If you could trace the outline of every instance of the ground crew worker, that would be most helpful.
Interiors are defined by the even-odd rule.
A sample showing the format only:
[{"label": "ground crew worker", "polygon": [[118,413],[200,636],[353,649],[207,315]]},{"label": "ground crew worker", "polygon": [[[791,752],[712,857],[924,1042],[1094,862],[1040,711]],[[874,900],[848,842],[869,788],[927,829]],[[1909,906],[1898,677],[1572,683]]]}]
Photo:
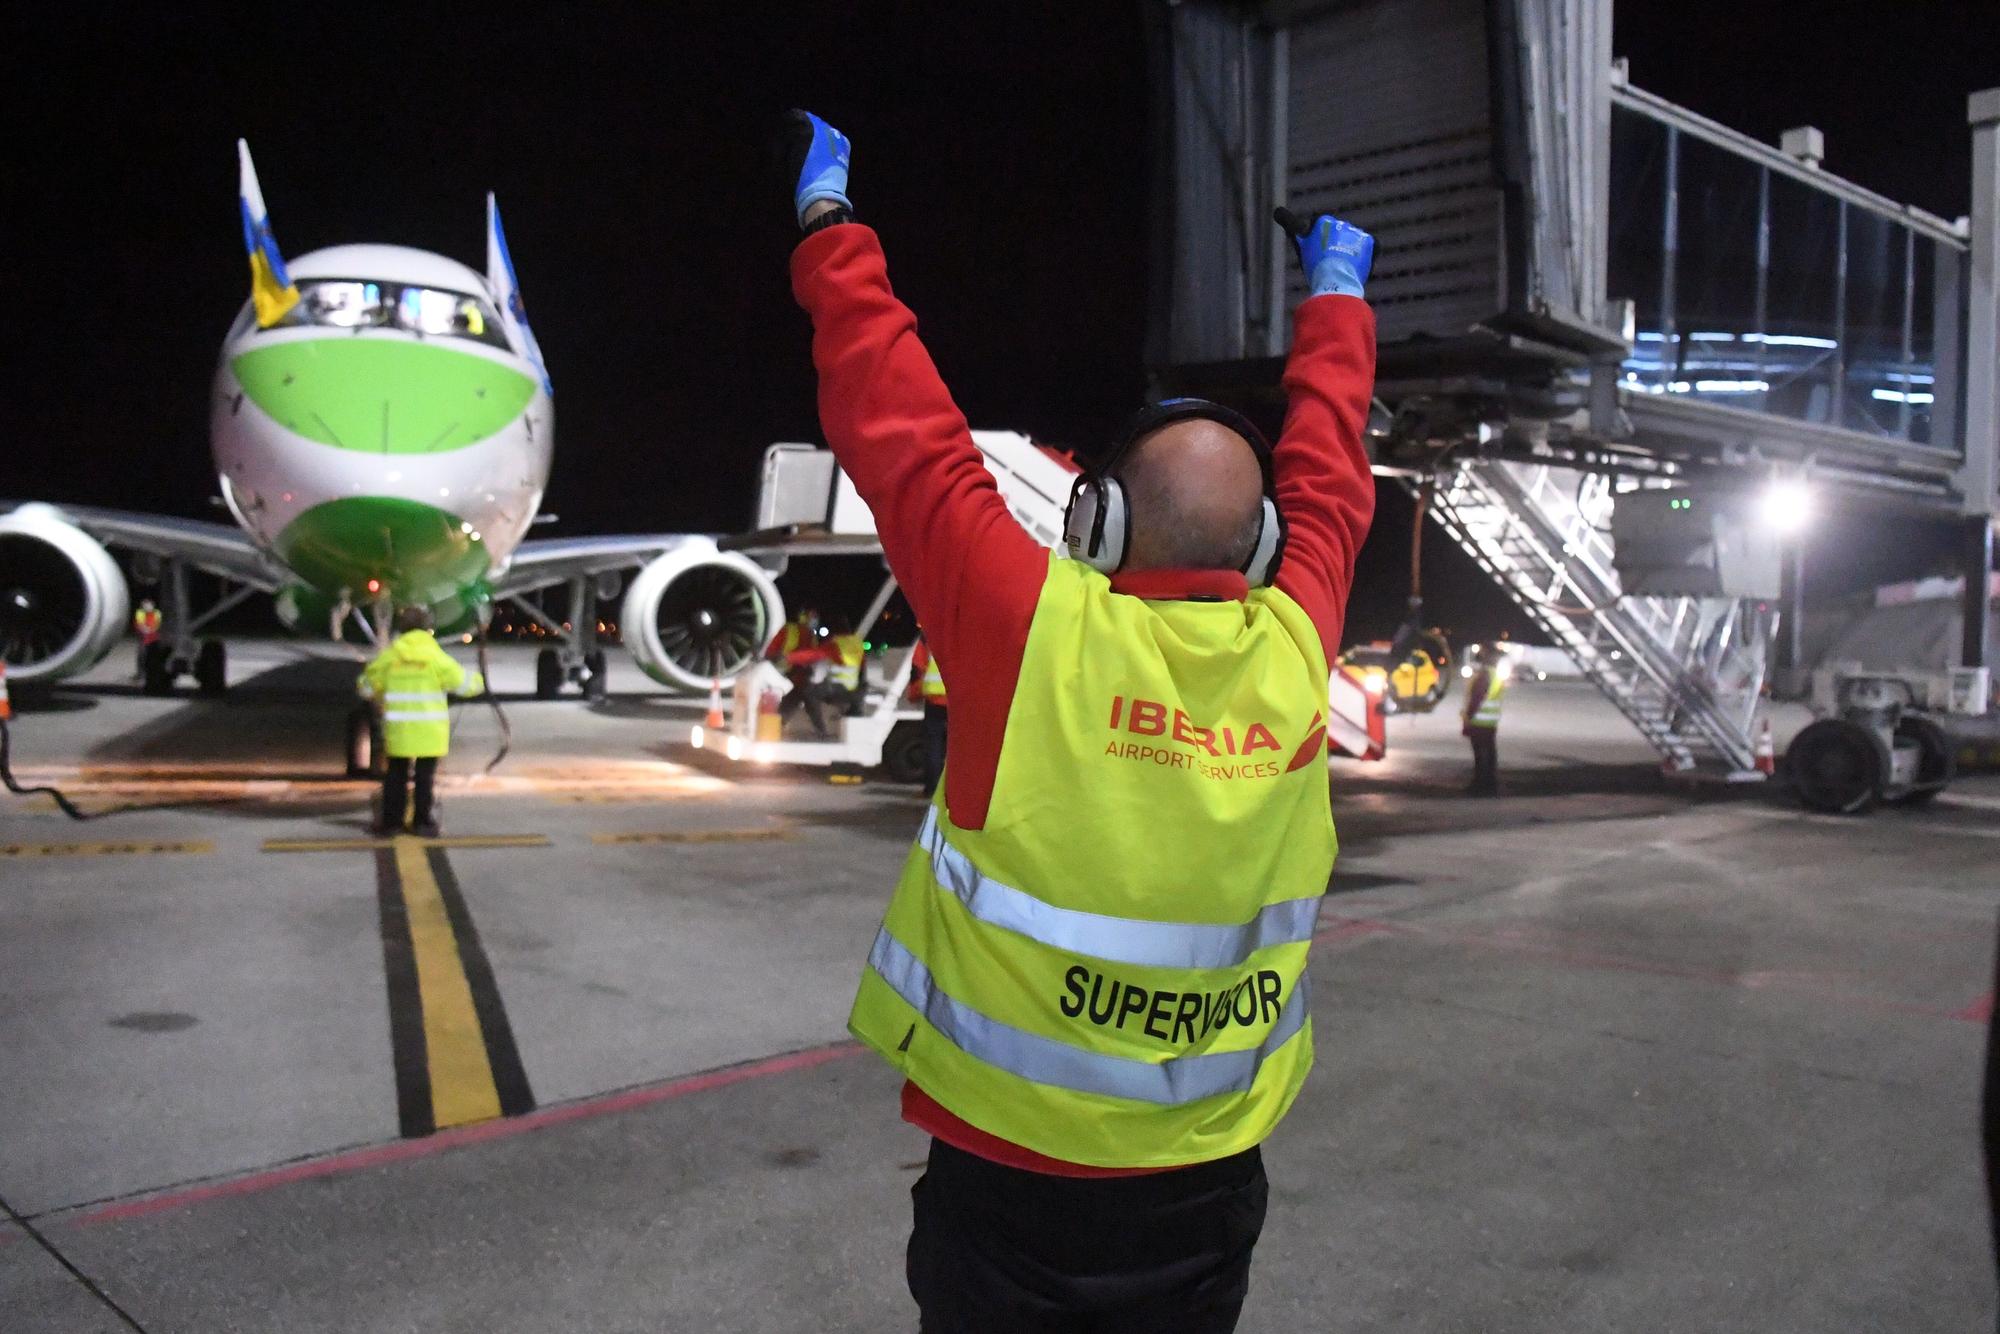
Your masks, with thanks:
[{"label": "ground crew worker", "polygon": [[945,764],[948,730],[948,695],[940,668],[930,652],[927,640],[920,635],[912,651],[912,676],[907,697],[924,705],[923,723],[925,744],[924,796],[929,797],[934,794]]},{"label": "ground crew worker", "polygon": [[817,611],[804,607],[775,634],[765,650],[765,657],[786,673],[790,687],[786,699],[791,702],[790,708],[780,705],[781,724],[804,702],[806,689],[812,684],[814,675],[813,663],[823,659],[825,655],[817,651],[820,647]]},{"label": "ground crew worker", "polygon": [[1234,1328],[1267,1198],[1259,1146],[1290,1106],[1312,1061],[1305,958],[1336,851],[1325,752],[1327,678],[1375,492],[1362,442],[1374,371],[1373,315],[1361,297],[1374,242],[1362,231],[1323,215],[1296,241],[1309,284],[1285,377],[1290,411],[1275,451],[1242,416],[1204,400],[1168,400],[1140,414],[1099,469],[1078,477],[1065,524],[1066,560],[1041,547],[1012,517],[888,277],[878,237],[849,208],[847,140],[816,117],[795,114],[796,214],[804,233],[790,260],[794,293],[811,317],[821,424],[836,456],[875,516],[884,553],[952,686],[949,762],[864,969],[849,1028],[905,1075],[903,1117],[933,1136],[927,1171],[916,1185],[907,1275],[927,1334],[996,1330],[1222,1331]]},{"label": "ground crew worker", "polygon": [[137,640],[136,676],[144,677],[150,648],[159,640],[163,617],[152,598],[144,598],[133,615],[133,625]]},{"label": "ground crew worker", "polygon": [[[865,644],[844,617],[835,617],[828,637],[792,651],[787,660],[792,668],[794,687],[780,705],[780,721],[788,719],[803,706],[819,740],[828,740],[833,734],[826,724],[825,706],[831,705],[841,714],[857,713],[861,697]],[[811,678],[811,664],[827,663],[826,678],[816,681]]]},{"label": "ground crew worker", "polygon": [[1474,655],[1475,671],[1470,679],[1461,713],[1463,734],[1470,740],[1474,769],[1468,796],[1497,796],[1497,734],[1508,677],[1506,665],[1497,650],[1490,646],[1477,646]]},{"label": "ground crew worker", "polygon": [[817,612],[810,608],[803,608],[777,631],[767,645],[764,655],[766,659],[782,666],[787,663],[792,653],[815,642],[817,637]]},{"label": "ground crew worker", "polygon": [[434,812],[434,783],[439,760],[448,752],[450,727],[447,694],[470,698],[485,690],[481,674],[467,671],[439,647],[431,628],[432,619],[426,608],[411,606],[396,613],[397,637],[370,662],[356,684],[359,695],[381,708],[383,745],[387,760],[376,833],[400,832],[413,774],[415,791],[411,820],[412,832],[434,838],[440,831]]}]

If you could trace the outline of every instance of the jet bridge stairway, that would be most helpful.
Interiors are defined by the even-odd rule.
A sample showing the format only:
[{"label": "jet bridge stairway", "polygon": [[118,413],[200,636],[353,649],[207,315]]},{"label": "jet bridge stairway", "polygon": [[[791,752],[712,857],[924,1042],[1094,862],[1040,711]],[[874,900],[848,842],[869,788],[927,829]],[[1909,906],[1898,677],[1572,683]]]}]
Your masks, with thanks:
[{"label": "jet bridge stairway", "polygon": [[[1612,562],[1610,478],[1544,464],[1478,459],[1461,463],[1434,479],[1428,512],[1555,643],[1569,652],[1585,676],[1627,717],[1661,756],[1669,771],[1718,770],[1734,775],[1755,772],[1753,729],[1772,618],[1764,604],[1739,599],[1625,596]],[[1406,477],[1403,484],[1414,493],[1426,483]]]}]

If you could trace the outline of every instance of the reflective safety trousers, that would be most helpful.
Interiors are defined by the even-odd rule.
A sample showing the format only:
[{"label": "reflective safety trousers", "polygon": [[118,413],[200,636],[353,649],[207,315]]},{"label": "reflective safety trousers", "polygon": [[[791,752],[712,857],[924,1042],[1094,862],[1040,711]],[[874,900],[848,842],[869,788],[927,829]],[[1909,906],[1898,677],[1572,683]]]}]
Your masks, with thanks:
[{"label": "reflective safety trousers", "polygon": [[1317,630],[1295,601],[1272,589],[1233,602],[1152,602],[1113,593],[1105,577],[1080,563],[1053,558],[1029,633],[983,829],[954,827],[941,786],[912,850],[863,974],[849,1028],[949,1111],[982,1130],[1051,1158],[1106,1167],[1157,1167],[1206,1161],[1258,1145],[1286,1113],[1312,1063],[1305,960],[1336,852],[1324,750],[1328,671]]},{"label": "reflective safety trousers", "polygon": [[446,693],[472,697],[484,689],[483,679],[478,672],[468,673],[442,649],[431,632],[414,629],[399,636],[366,667],[356,686],[360,696],[382,705],[384,751],[392,758],[443,757],[449,747],[449,715]]}]

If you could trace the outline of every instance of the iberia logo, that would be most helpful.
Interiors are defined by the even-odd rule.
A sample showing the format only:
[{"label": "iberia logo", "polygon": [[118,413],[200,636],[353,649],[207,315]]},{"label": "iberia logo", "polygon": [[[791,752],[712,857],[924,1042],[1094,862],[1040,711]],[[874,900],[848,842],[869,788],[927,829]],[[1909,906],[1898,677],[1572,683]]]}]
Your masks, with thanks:
[{"label": "iberia logo", "polygon": [[[1282,767],[1278,758],[1285,750],[1270,725],[1264,723],[1199,725],[1183,710],[1158,701],[1120,696],[1111,701],[1108,729],[1114,734],[1105,753],[1113,758],[1189,770],[1211,779],[1271,778],[1300,769],[1324,752],[1326,735],[1323,715],[1315,714],[1303,742]],[[1120,732],[1143,740],[1122,740]]]}]

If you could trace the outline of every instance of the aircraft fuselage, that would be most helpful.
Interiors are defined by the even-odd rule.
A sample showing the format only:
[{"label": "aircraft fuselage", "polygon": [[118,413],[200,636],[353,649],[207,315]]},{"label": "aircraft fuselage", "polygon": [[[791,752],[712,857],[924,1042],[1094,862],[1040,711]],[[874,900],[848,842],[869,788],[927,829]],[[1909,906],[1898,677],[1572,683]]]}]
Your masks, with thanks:
[{"label": "aircraft fuselage", "polygon": [[532,522],[547,484],[553,441],[553,405],[531,340],[482,275],[443,256],[402,247],[352,244],[309,253],[289,264],[301,299],[282,322],[262,329],[247,302],[223,345],[214,386],[210,434],[222,495],[239,525],[300,579],[280,600],[280,614],[304,628],[337,606],[422,604],[434,609],[441,630],[467,625],[484,613],[489,579],[503,571]]}]

